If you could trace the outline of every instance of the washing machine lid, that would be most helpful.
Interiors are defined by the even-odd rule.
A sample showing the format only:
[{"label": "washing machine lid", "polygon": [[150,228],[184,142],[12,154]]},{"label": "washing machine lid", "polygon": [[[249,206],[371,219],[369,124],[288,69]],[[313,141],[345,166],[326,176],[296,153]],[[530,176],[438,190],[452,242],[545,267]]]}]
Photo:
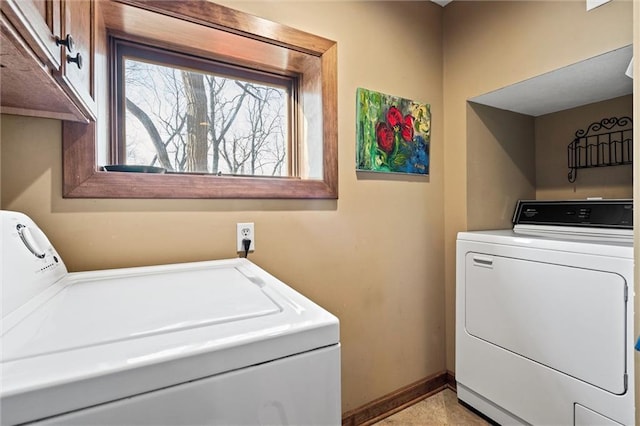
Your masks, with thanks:
[{"label": "washing machine lid", "polygon": [[[338,319],[246,259],[232,259],[217,261],[75,273],[69,274],[3,319],[2,327],[0,396],[3,407],[3,422],[25,422],[274,360],[339,343]],[[6,418],[9,411],[18,417]]]},{"label": "washing machine lid", "polygon": [[278,313],[282,308],[266,295],[262,288],[250,281],[236,268],[205,268],[182,270],[133,271],[116,273],[98,272],[70,276],[41,297],[40,303],[34,302],[27,316],[3,323],[3,349],[0,357],[3,362],[122,341],[216,324],[231,323],[245,319]]}]

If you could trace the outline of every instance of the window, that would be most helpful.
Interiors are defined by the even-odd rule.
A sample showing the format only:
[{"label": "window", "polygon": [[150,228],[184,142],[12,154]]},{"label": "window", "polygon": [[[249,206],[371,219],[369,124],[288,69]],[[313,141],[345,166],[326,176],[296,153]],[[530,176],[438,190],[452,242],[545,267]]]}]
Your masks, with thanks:
[{"label": "window", "polygon": [[295,176],[297,161],[293,147],[298,138],[293,128],[292,105],[298,82],[297,78],[262,72],[187,56],[113,38],[112,43],[116,63],[114,81],[117,129],[112,138],[112,160],[117,164],[152,166],[160,167],[171,173],[205,173],[221,175]]},{"label": "window", "polygon": [[[337,198],[337,170],[336,47],[334,42],[207,2],[139,2],[132,0],[125,4],[117,2],[99,2],[98,14],[104,17],[104,27],[99,26],[96,38],[96,87],[103,110],[110,112],[110,119],[88,124],[67,123],[63,125],[64,197],[137,198]],[[103,172],[101,166],[122,163],[159,166],[168,170],[167,175]],[[108,95],[105,75],[111,75]]]}]

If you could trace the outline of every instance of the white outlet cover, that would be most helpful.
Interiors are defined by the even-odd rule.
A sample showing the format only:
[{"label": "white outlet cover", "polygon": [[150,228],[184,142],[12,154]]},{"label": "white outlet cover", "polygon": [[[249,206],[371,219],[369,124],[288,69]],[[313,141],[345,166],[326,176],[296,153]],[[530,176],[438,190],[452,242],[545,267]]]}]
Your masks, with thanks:
[{"label": "white outlet cover", "polygon": [[241,252],[244,253],[244,247],[242,241],[245,237],[245,230],[248,231],[246,237],[251,238],[251,242],[249,251],[251,252],[255,251],[255,240],[254,223],[237,223],[236,237],[237,243],[237,252]]}]

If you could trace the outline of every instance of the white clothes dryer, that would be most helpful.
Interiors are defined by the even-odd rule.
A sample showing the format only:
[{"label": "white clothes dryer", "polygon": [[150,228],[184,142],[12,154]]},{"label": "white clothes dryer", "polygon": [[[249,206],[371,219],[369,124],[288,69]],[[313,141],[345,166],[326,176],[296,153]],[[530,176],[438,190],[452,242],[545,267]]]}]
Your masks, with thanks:
[{"label": "white clothes dryer", "polygon": [[2,306],[2,334],[0,344],[0,424],[7,425],[30,423],[46,424],[245,425],[299,424],[338,425],[341,421],[339,319],[246,259],[235,259],[122,269],[68,273],[62,259],[36,224],[23,214],[1,210]]},{"label": "white clothes dryer", "polygon": [[456,379],[459,399],[501,424],[568,425],[635,425],[634,392],[633,279],[632,203],[629,199],[582,202],[521,202],[516,210],[514,230],[460,232],[457,239],[456,300]]}]

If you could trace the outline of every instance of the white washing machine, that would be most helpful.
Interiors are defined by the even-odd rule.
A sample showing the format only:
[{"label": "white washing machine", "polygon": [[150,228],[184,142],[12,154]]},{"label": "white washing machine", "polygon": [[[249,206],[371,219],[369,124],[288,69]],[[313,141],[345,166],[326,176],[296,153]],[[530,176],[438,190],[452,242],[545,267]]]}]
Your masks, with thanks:
[{"label": "white washing machine", "polygon": [[633,281],[632,200],[602,200],[598,201],[520,202],[514,216],[514,230],[460,232],[457,239],[456,350],[456,375],[458,398],[501,424],[566,425],[635,425],[634,392]]},{"label": "white washing machine", "polygon": [[0,422],[3,426],[23,423],[79,425],[99,424],[194,425],[340,425],[341,421],[339,320],[245,258],[237,259],[74,273],[68,273],[63,261],[37,226],[24,214],[2,211],[0,215],[2,314],[0,397]]}]

